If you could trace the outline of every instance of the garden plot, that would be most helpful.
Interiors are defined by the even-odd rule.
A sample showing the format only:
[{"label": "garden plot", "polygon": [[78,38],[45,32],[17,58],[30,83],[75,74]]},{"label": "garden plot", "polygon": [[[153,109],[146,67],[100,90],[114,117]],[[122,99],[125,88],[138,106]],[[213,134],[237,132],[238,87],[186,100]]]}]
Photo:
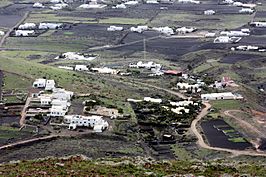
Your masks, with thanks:
[{"label": "garden plot", "polygon": [[210,145],[210,146],[214,147],[225,148],[231,149],[244,150],[248,148],[252,148],[252,145],[237,131],[221,119],[215,119],[217,120],[212,120],[201,122],[201,126],[206,137]]}]

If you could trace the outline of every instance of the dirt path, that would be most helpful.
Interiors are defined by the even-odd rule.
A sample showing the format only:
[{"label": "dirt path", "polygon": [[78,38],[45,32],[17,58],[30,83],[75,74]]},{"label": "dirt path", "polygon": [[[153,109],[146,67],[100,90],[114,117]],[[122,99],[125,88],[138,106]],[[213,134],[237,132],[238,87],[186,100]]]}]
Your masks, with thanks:
[{"label": "dirt path", "polygon": [[31,139],[27,140],[20,141],[6,145],[2,146],[0,146],[0,150],[2,150],[12,148],[16,146],[22,145],[35,142],[40,141],[52,139],[60,136],[57,135],[50,135],[48,136],[36,138]]},{"label": "dirt path", "polygon": [[266,137],[266,134],[263,132],[259,130],[254,126],[248,122],[247,122],[240,118],[232,114],[232,113],[236,112],[241,113],[244,111],[238,110],[226,110],[228,111],[224,111],[224,113],[225,115],[230,117],[234,119],[240,123],[242,125],[247,128],[254,133],[259,137]]},{"label": "dirt path", "polygon": [[4,43],[5,43],[7,37],[8,38],[10,34],[10,33],[22,23],[27,19],[30,13],[31,12],[26,12],[20,21],[11,28],[7,31],[9,32],[6,32],[4,36],[1,38],[0,43],[0,51],[1,49],[2,48]]},{"label": "dirt path", "polygon": [[204,117],[208,114],[208,110],[211,106],[209,103],[205,102],[203,103],[205,106],[205,107],[197,117],[193,121],[191,125],[191,130],[196,136],[198,140],[197,143],[200,147],[207,149],[218,151],[226,152],[234,154],[232,155],[235,156],[243,155],[254,156],[259,156],[266,157],[266,153],[262,153],[258,152],[245,150],[246,151],[228,149],[224,148],[212,147],[210,146],[206,143],[205,142],[201,134],[197,129],[196,127],[198,122]]},{"label": "dirt path", "polygon": [[2,100],[2,90],[3,78],[4,76],[2,70],[0,70],[0,103]]},{"label": "dirt path", "polygon": [[21,127],[23,127],[25,123],[26,113],[26,111],[31,101],[31,97],[27,97],[26,103],[25,104],[21,113],[21,117],[20,122],[19,122]]}]

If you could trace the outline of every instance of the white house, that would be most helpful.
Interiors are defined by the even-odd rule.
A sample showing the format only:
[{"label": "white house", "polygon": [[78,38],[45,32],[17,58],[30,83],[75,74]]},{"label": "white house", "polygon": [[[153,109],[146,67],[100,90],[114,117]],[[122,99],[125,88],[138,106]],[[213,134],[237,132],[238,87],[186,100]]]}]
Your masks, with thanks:
[{"label": "white house", "polygon": [[214,15],[216,12],[213,10],[205,10],[204,13],[204,15]]},{"label": "white house", "polygon": [[146,3],[149,4],[158,4],[160,3],[156,0],[147,0]]},{"label": "white house", "polygon": [[232,47],[231,50],[233,51],[237,50],[248,51],[255,50],[259,50],[259,47],[257,46],[253,46],[249,45],[245,46],[246,45],[240,45],[242,46]]},{"label": "white house", "polygon": [[241,37],[236,37],[222,36],[218,36],[220,37],[216,37],[214,40],[214,43],[236,43],[240,41],[241,39]]},{"label": "white house", "polygon": [[158,99],[149,97],[144,97],[144,101],[148,102],[157,103],[161,103],[162,101],[162,99]]},{"label": "white house", "polygon": [[39,98],[42,106],[43,105],[50,105],[52,101],[51,97],[47,96],[39,96]]},{"label": "white house", "polygon": [[136,5],[140,2],[136,1],[129,1],[124,3],[126,5]]},{"label": "white house", "polygon": [[186,33],[190,33],[195,31],[198,29],[191,27],[180,27],[182,28],[177,28],[176,31],[178,33],[185,34]]},{"label": "white house", "polygon": [[45,6],[41,3],[37,2],[33,4],[33,8],[44,8]]},{"label": "white house", "polygon": [[78,53],[74,52],[68,52],[64,53],[60,56],[59,56],[54,59],[58,59],[73,60],[81,60],[90,61],[95,59],[97,57],[93,56],[86,56],[83,54]]},{"label": "white house", "polygon": [[18,29],[22,30],[35,29],[36,28],[36,24],[34,23],[27,23],[19,25]]},{"label": "white house", "polygon": [[127,101],[129,102],[133,102],[137,103],[138,102],[142,102],[144,100],[140,100],[128,98]]},{"label": "white house", "polygon": [[217,93],[203,94],[201,95],[201,99],[204,100],[228,100],[243,99],[243,97],[242,96],[238,94],[234,94],[231,92],[224,92],[222,93]]},{"label": "white house", "polygon": [[221,2],[224,4],[233,4],[235,2],[232,0],[225,0]]},{"label": "white house", "polygon": [[215,37],[216,35],[216,33],[209,32],[205,34],[205,37],[208,38]]},{"label": "white house", "polygon": [[141,61],[140,61],[138,62],[136,63],[138,64],[131,64],[133,63],[129,64],[130,69],[131,68],[144,68],[148,69],[155,68],[159,68],[159,70],[162,66],[159,64],[152,62],[152,61],[145,63]]},{"label": "white house", "polygon": [[0,31],[0,36],[3,36],[5,33],[6,32]]},{"label": "white house", "polygon": [[68,108],[64,108],[63,106],[52,106],[49,110],[50,113],[49,116],[54,117],[61,117],[65,116],[68,111]]},{"label": "white house", "polygon": [[49,7],[53,10],[60,10],[65,8],[68,7],[68,4],[64,3],[58,3],[60,4],[55,4],[52,6]]},{"label": "white house", "polygon": [[165,27],[153,27],[152,29],[161,33],[162,33],[166,35],[173,35],[174,34],[174,30],[171,28],[167,26]]},{"label": "white house", "polygon": [[121,71],[113,69],[105,67],[101,68],[91,68],[91,71],[96,72],[103,74],[117,74]]},{"label": "white house", "polygon": [[102,116],[94,116],[96,115],[90,116],[72,115],[67,115],[65,116],[64,117],[64,122],[68,124],[69,124],[69,129],[75,129],[77,127],[92,127],[95,132],[101,132],[106,129],[107,129],[109,125],[108,122],[103,119]]},{"label": "white house", "polygon": [[123,29],[123,27],[113,26],[111,26],[107,28],[107,31],[122,31]]},{"label": "white house", "polygon": [[254,13],[254,10],[249,8],[243,8],[239,10],[239,13],[247,14],[251,14]]},{"label": "white house", "polygon": [[89,4],[83,4],[79,6],[79,8],[88,9],[101,9],[107,6],[108,5],[103,4],[91,3]]},{"label": "white house", "polygon": [[88,71],[89,70],[86,65],[76,65],[75,67],[75,71]]},{"label": "white house", "polygon": [[191,104],[192,105],[195,103],[193,101],[189,101],[183,100],[185,101],[171,102],[170,100],[170,105],[178,107],[183,106],[187,106]]},{"label": "white house", "polygon": [[178,0],[179,3],[184,3],[185,4],[189,3],[194,4],[200,4],[201,2],[200,1],[192,0]]},{"label": "white house", "polygon": [[126,9],[127,8],[125,4],[118,4],[116,5],[111,8],[118,9]]},{"label": "white house", "polygon": [[266,22],[251,22],[250,25],[256,27],[266,27]]},{"label": "white house", "polygon": [[39,78],[41,79],[36,79],[33,83],[32,87],[35,88],[45,88],[46,84],[46,79]]},{"label": "white house", "polygon": [[52,95],[53,99],[65,100],[70,101],[71,99],[74,94],[74,93],[70,91],[66,91],[65,89],[59,88],[54,88],[53,91]]},{"label": "white house", "polygon": [[184,107],[178,107],[176,108],[171,108],[171,111],[177,114],[182,114],[183,112],[188,113],[189,113],[189,109],[188,109]]},{"label": "white house", "polygon": [[177,88],[177,89],[186,91],[199,92],[201,91],[200,86],[201,85],[197,83],[197,84],[182,83],[180,82],[176,84]]},{"label": "white house", "polygon": [[55,87],[55,81],[53,80],[48,80],[46,81],[45,90],[53,90]]},{"label": "white house", "polygon": [[60,106],[65,110],[67,110],[69,106],[70,108],[71,104],[69,101],[65,100],[54,99],[51,101],[51,105],[54,106]]},{"label": "white house", "polygon": [[58,68],[63,69],[69,70],[73,70],[74,68],[73,67],[65,66],[58,66]]},{"label": "white house", "polygon": [[250,35],[249,32],[245,32],[241,30],[242,31],[222,31],[221,30],[220,35],[224,36],[235,37],[240,37],[249,36]]},{"label": "white house", "polygon": [[131,26],[130,31],[135,32],[142,33],[144,31],[148,30],[148,26],[138,26],[136,27],[132,27]]},{"label": "white house", "polygon": [[61,27],[62,27],[63,24],[61,23],[40,23],[38,28],[41,29],[57,29]]},{"label": "white house", "polygon": [[26,37],[34,34],[35,33],[34,30],[16,30],[15,32],[15,36],[19,37],[20,36]]}]

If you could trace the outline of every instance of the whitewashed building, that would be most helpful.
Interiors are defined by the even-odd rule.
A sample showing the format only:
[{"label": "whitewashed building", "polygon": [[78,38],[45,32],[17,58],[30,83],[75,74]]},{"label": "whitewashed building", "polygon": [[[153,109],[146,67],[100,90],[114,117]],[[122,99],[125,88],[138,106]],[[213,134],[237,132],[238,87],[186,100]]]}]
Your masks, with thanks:
[{"label": "whitewashed building", "polygon": [[143,33],[141,32],[145,31],[149,29],[148,26],[139,26],[135,27],[132,27],[131,26],[130,31],[134,32]]},{"label": "whitewashed building", "polygon": [[243,8],[239,10],[239,13],[246,14],[250,14],[254,13],[254,10],[250,8]]},{"label": "whitewashed building", "polygon": [[75,71],[88,71],[89,70],[87,66],[85,65],[76,65],[75,67]]},{"label": "whitewashed building", "polygon": [[107,28],[107,31],[122,31],[124,28],[123,27],[115,26],[111,26]]},{"label": "whitewashed building", "polygon": [[97,72],[103,74],[117,74],[121,71],[117,70],[111,68],[105,67],[101,68],[91,68],[90,70],[94,72]]},{"label": "whitewashed building", "polygon": [[149,97],[144,97],[144,101],[148,102],[157,103],[162,103],[162,99],[158,99]]},{"label": "whitewashed building", "polygon": [[94,116],[96,115],[90,116],[72,115],[68,115],[64,116],[64,122],[68,124],[69,124],[69,129],[75,129],[77,127],[91,127],[96,132],[101,132],[108,128],[109,125],[108,122],[103,119],[102,116]]},{"label": "whitewashed building", "polygon": [[216,12],[213,10],[205,10],[204,13],[204,15],[214,15]]},{"label": "whitewashed building", "polygon": [[35,31],[33,30],[15,30],[15,36],[20,37],[25,37],[35,34]]},{"label": "whitewashed building", "polygon": [[176,31],[178,33],[183,34],[187,33],[191,33],[197,30],[196,28],[190,27],[179,27],[181,28],[177,28]]},{"label": "whitewashed building", "polygon": [[183,114],[183,111],[185,113],[189,113],[190,110],[184,107],[179,107],[175,108],[171,108],[171,111],[177,114]]},{"label": "whitewashed building", "polygon": [[32,87],[35,88],[45,88],[46,84],[46,79],[39,78],[41,79],[36,79],[33,83]]},{"label": "whitewashed building", "polygon": [[44,8],[45,6],[41,3],[37,2],[33,4],[33,8]]},{"label": "whitewashed building", "polygon": [[0,31],[0,36],[3,36],[5,33],[6,32]]},{"label": "whitewashed building", "polygon": [[27,23],[19,25],[18,29],[23,30],[35,29],[37,27],[35,23]]},{"label": "whitewashed building", "polygon": [[52,96],[54,99],[65,100],[66,100],[70,101],[74,94],[73,92],[65,90],[66,89],[58,88],[54,88],[53,91]]},{"label": "whitewashed building", "polygon": [[63,24],[61,23],[40,23],[38,27],[40,29],[57,29],[61,27],[62,27]]},{"label": "whitewashed building", "polygon": [[53,80],[46,80],[45,90],[51,91],[52,90],[55,88],[55,81]]},{"label": "whitewashed building", "polygon": [[60,56],[59,56],[54,59],[58,59],[73,60],[81,60],[90,61],[95,59],[97,57],[95,56],[86,56],[82,54],[74,52],[67,52],[65,53],[64,53]]},{"label": "whitewashed building", "polygon": [[238,94],[234,94],[231,92],[224,92],[222,93],[217,93],[203,94],[201,95],[201,99],[204,100],[228,100],[243,99],[243,97],[242,96]]},{"label": "whitewashed building", "polygon": [[165,27],[153,27],[152,29],[166,35],[173,35],[174,34],[174,30],[171,28],[167,26]]}]

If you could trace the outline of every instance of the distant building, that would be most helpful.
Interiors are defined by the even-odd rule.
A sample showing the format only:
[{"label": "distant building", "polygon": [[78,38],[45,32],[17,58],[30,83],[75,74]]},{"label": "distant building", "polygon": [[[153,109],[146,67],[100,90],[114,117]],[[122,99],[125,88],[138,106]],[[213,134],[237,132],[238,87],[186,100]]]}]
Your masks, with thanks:
[{"label": "distant building", "polygon": [[107,31],[122,31],[123,29],[123,27],[113,26],[111,26],[107,28]]},{"label": "distant building", "polygon": [[33,4],[33,8],[44,8],[45,6],[41,3],[37,2]]},{"label": "distant building", "polygon": [[95,132],[101,132],[106,129],[107,129],[109,125],[108,122],[103,119],[102,116],[90,116],[72,115],[67,115],[65,116],[64,117],[64,122],[68,124],[69,124],[69,129],[76,129],[76,127],[92,127]]},{"label": "distant building", "polygon": [[148,102],[157,103],[161,103],[162,101],[162,99],[158,99],[149,97],[144,97],[144,101]]},{"label": "distant building", "polygon": [[203,94],[201,95],[201,99],[204,100],[228,100],[243,99],[243,97],[242,96],[238,94],[234,94],[231,92],[224,92],[222,93],[217,93]]},{"label": "distant building", "polygon": [[85,65],[76,65],[75,67],[75,71],[88,71],[89,70],[87,66]]},{"label": "distant building", "polygon": [[15,36],[20,37],[27,37],[36,33],[35,32],[34,30],[15,30]]},{"label": "distant building", "polygon": [[176,32],[182,34],[188,33],[191,33],[197,30],[196,28],[190,27],[180,27],[182,28],[178,28],[177,27]]},{"label": "distant building", "polygon": [[213,10],[205,10],[204,13],[204,15],[214,15],[216,12]]},{"label": "distant building", "polygon": [[41,29],[57,29],[62,27],[64,25],[61,23],[40,23],[38,28]]},{"label": "distant building", "polygon": [[141,32],[145,31],[149,29],[148,26],[139,26],[135,27],[132,27],[131,26],[130,31],[134,32],[143,33]]},{"label": "distant building", "polygon": [[45,88],[46,84],[46,79],[43,79],[39,78],[41,79],[36,79],[33,84],[32,87],[35,88]]},{"label": "distant building", "polygon": [[36,29],[36,27],[37,27],[35,23],[27,23],[19,25],[18,29],[21,30],[27,30],[32,29]]}]

